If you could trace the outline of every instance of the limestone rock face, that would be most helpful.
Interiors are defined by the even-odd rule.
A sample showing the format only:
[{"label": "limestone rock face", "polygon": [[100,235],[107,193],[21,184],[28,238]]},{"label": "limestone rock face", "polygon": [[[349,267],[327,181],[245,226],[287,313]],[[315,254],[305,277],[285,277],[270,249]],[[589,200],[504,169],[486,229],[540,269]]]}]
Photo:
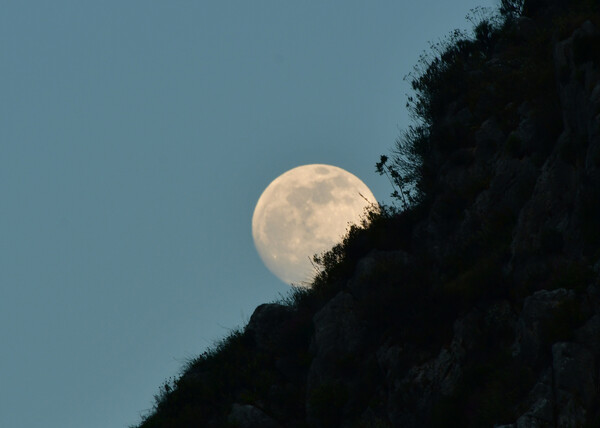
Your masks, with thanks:
[{"label": "limestone rock face", "polygon": [[352,392],[359,390],[360,379],[355,376],[347,376],[348,368],[361,362],[360,357],[364,347],[366,328],[356,313],[356,305],[353,297],[345,292],[340,292],[323,307],[313,318],[314,327],[315,331],[311,349],[314,356],[308,372],[307,385],[307,419],[315,426],[326,426],[334,420],[338,423],[352,409],[346,408],[340,410],[339,414],[335,416],[321,417],[323,412],[322,407],[328,405],[318,401],[335,397],[321,397],[325,395],[343,395],[349,403],[344,407],[349,407],[354,398]]},{"label": "limestone rock face", "polygon": [[403,377],[394,382],[388,397],[388,405],[389,419],[393,426],[422,426],[429,422],[429,414],[434,402],[441,395],[451,395],[460,380],[462,373],[462,365],[465,354],[461,336],[459,331],[462,327],[458,321],[455,330],[455,337],[448,348],[441,349],[438,355],[422,364],[411,367]]},{"label": "limestone rock face", "polygon": [[551,366],[544,370],[538,381],[528,395],[527,401],[530,407],[524,414],[517,419],[516,423],[508,426],[517,427],[560,427],[585,426],[590,420],[595,410],[594,405],[597,400],[597,387],[596,356],[584,346],[568,342],[557,342],[552,347],[552,361]]},{"label": "limestone rock face", "polygon": [[597,377],[595,367],[594,355],[582,345],[566,342],[559,342],[552,345],[552,368],[554,384],[554,393],[559,411],[558,416],[558,425],[563,426],[574,426],[586,424],[586,416],[596,398]]},{"label": "limestone rock face", "polygon": [[553,332],[550,331],[554,326],[552,322],[556,314],[557,308],[565,304],[572,303],[576,297],[572,290],[559,289],[554,291],[541,290],[526,298],[521,312],[519,318],[516,332],[517,338],[513,348],[513,354],[518,357],[532,364],[537,363],[540,355],[545,337]]},{"label": "limestone rock face", "polygon": [[596,313],[588,321],[575,331],[574,336],[576,342],[584,345],[595,355],[600,355],[600,314]]},{"label": "limestone rock face", "polygon": [[552,386],[552,372],[548,369],[543,373],[538,381],[530,392],[525,403],[528,407],[528,410],[518,418],[514,424],[503,425],[504,428],[525,428],[529,427],[544,428],[555,427],[555,422],[553,393]]}]

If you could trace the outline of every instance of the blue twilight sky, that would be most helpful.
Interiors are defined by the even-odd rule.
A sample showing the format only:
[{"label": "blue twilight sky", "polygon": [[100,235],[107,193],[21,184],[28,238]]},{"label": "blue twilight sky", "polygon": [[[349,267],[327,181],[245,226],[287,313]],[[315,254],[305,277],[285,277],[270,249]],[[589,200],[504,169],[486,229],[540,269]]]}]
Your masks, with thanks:
[{"label": "blue twilight sky", "polygon": [[0,427],[92,428],[128,427],[150,408],[159,385],[227,332],[246,323],[257,304],[277,299],[289,289],[264,267],[252,243],[250,225],[254,204],[270,181],[290,168],[307,163],[326,163],[341,167],[362,178],[380,201],[389,201],[390,185],[374,172],[374,165],[409,123],[405,105],[408,85],[403,79],[429,44],[456,28],[470,28],[465,16],[475,5],[494,6],[495,0],[347,1],[81,1],[1,0],[0,17]]}]

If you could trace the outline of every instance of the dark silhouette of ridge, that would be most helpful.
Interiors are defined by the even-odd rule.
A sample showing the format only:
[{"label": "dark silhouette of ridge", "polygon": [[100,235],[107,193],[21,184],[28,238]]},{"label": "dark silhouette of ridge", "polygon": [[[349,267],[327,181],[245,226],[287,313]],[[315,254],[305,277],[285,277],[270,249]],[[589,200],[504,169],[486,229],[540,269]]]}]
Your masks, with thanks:
[{"label": "dark silhouette of ridge", "polygon": [[411,78],[414,92],[407,105],[417,121],[375,167],[390,179],[398,206],[373,210],[363,225],[352,227],[342,242],[315,260],[323,269],[309,290],[297,289],[285,301],[258,306],[246,327],[235,332],[210,351],[190,362],[179,378],[162,385],[153,412],[145,417],[139,428],[176,427],[600,427],[600,2],[596,0],[502,0],[498,14],[473,18],[473,36],[455,33],[422,59]]}]

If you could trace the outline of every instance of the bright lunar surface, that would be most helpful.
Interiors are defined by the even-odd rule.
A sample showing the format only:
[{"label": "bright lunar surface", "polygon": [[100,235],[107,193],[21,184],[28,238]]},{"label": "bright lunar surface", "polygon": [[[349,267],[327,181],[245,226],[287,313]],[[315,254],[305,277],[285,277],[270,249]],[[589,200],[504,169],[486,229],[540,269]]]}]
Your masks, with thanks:
[{"label": "bright lunar surface", "polygon": [[252,219],[252,233],[257,250],[265,264],[275,275],[288,284],[307,286],[316,273],[311,262],[313,255],[323,253],[339,243],[351,224],[359,223],[366,207],[377,203],[371,191],[362,181],[352,174],[338,167],[321,164],[312,164],[297,167],[286,172],[270,183],[258,200]]}]

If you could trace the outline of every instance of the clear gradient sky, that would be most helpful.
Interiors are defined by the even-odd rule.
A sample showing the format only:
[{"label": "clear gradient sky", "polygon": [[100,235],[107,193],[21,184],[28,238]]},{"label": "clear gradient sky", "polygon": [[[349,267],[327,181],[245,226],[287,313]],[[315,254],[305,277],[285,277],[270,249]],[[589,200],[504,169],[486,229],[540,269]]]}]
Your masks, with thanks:
[{"label": "clear gradient sky", "polygon": [[253,245],[250,228],[253,209],[263,189],[280,174],[301,164],[324,163],[341,167],[362,178],[380,201],[389,202],[390,184],[373,171],[380,154],[386,154],[409,121],[405,106],[409,86],[403,79],[429,44],[457,28],[470,28],[464,16],[475,6],[495,6],[495,0],[347,1],[162,1],[0,0],[0,426],[14,428],[102,428],[134,425],[153,404],[153,395],[164,380],[177,374],[184,364],[233,329],[246,323],[257,304],[276,300],[289,289],[264,267]]}]

